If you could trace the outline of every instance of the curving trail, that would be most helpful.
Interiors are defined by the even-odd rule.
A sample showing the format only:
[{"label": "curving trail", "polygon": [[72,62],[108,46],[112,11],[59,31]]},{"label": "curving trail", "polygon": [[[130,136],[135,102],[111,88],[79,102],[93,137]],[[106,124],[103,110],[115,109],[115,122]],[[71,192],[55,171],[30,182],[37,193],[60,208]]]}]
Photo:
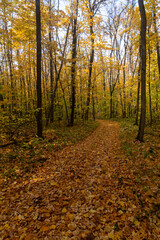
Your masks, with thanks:
[{"label": "curving trail", "polygon": [[2,192],[2,201],[0,213],[0,233],[1,239],[23,239],[28,240],[53,239],[76,239],[96,240],[115,239],[153,239],[149,234],[143,230],[147,226],[133,219],[133,214],[138,214],[139,203],[133,191],[134,179],[129,170],[126,159],[119,151],[120,143],[118,138],[119,132],[119,124],[111,121],[100,120],[100,126],[95,132],[82,142],[55,153],[51,156],[50,160],[45,163],[30,180],[17,185],[12,184],[6,191]]}]

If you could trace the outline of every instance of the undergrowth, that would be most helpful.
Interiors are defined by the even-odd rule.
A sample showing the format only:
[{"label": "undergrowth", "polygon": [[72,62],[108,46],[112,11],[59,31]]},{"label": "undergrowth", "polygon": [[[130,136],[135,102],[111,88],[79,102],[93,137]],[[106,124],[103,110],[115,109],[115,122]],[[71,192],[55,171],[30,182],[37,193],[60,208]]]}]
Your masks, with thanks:
[{"label": "undergrowth", "polygon": [[139,218],[143,221],[143,217],[147,217],[151,224],[158,226],[158,224],[160,217],[160,183],[160,142],[159,129],[157,125],[150,126],[146,126],[144,138],[144,142],[140,143],[136,138],[138,131],[138,126],[135,126],[132,119],[119,119],[118,121],[121,127],[120,130],[120,136],[121,145],[120,149],[126,157],[127,165],[130,170],[131,175],[133,175],[135,180],[134,181],[134,186],[130,187],[134,189],[135,194],[139,201],[140,205],[139,214]]},{"label": "undergrowth", "polygon": [[61,149],[65,147],[76,143],[82,140],[88,136],[98,127],[98,123],[94,121],[90,120],[86,122],[83,122],[78,119],[73,127],[67,127],[64,123],[58,124],[54,124],[50,125],[48,129],[44,130],[44,139],[40,139],[33,136],[32,132],[35,132],[35,129],[31,129],[27,137],[27,142],[25,137],[21,133],[21,140],[16,139],[16,143],[2,148],[0,148],[0,173],[1,177],[0,180],[3,184],[7,184],[12,181],[17,181],[23,177],[28,177],[30,173],[34,173],[36,170],[36,168],[42,166],[44,162],[50,158],[50,154]]}]

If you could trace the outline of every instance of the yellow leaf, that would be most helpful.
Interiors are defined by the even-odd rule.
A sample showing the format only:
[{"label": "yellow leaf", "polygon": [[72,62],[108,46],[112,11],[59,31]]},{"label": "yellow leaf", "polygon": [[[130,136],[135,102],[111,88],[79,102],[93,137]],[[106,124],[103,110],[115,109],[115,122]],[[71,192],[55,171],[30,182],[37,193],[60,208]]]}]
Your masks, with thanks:
[{"label": "yellow leaf", "polygon": [[27,231],[28,228],[26,227],[27,228],[23,228],[23,232]]},{"label": "yellow leaf", "polygon": [[92,209],[88,212],[92,213],[96,213],[96,210]]},{"label": "yellow leaf", "polygon": [[121,220],[125,221],[126,219],[126,215],[124,214],[122,215],[121,216]]},{"label": "yellow leaf", "polygon": [[68,216],[70,220],[73,220],[74,216],[73,214],[69,213]]},{"label": "yellow leaf", "polygon": [[57,186],[58,185],[57,182],[51,182],[50,184],[53,186]]},{"label": "yellow leaf", "polygon": [[136,209],[137,208],[133,203],[132,208]]},{"label": "yellow leaf", "polygon": [[18,216],[15,216],[14,219],[16,222],[18,220]]},{"label": "yellow leaf", "polygon": [[51,225],[50,228],[51,229],[53,230],[56,229],[56,225]]},{"label": "yellow leaf", "polygon": [[32,206],[28,208],[29,213],[30,212],[33,211],[33,206]]},{"label": "yellow leaf", "polygon": [[9,224],[5,224],[4,228],[7,229],[11,228],[10,227]]},{"label": "yellow leaf", "polygon": [[20,240],[21,240],[25,239],[26,235],[24,232],[20,237]]},{"label": "yellow leaf", "polygon": [[122,201],[117,202],[123,207],[123,206],[126,204]]},{"label": "yellow leaf", "polygon": [[115,238],[114,236],[115,240],[121,240],[123,238],[123,234],[122,231],[118,231],[120,232],[115,233]]},{"label": "yellow leaf", "polygon": [[64,207],[62,210],[62,213],[66,213],[67,211],[68,210]]},{"label": "yellow leaf", "polygon": [[58,206],[59,204],[59,202],[56,202],[53,204]]}]

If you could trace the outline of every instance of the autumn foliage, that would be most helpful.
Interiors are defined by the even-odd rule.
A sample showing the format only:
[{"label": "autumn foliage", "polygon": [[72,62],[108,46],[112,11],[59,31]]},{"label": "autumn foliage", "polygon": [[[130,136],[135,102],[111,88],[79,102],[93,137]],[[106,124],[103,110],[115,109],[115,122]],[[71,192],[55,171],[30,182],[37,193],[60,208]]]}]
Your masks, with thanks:
[{"label": "autumn foliage", "polygon": [[[4,240],[11,239],[30,240],[49,239],[100,240],[110,239],[119,240],[155,240],[160,239],[160,223],[159,181],[160,173],[159,156],[160,144],[160,106],[159,102],[160,70],[160,35],[159,31],[160,21],[160,0],[135,1],[77,0],[66,1],[60,0],[32,0],[28,1],[12,0],[2,0],[0,6],[0,119],[0,239]],[[142,123],[141,138],[136,137]],[[139,118],[144,113],[142,121]]]}]

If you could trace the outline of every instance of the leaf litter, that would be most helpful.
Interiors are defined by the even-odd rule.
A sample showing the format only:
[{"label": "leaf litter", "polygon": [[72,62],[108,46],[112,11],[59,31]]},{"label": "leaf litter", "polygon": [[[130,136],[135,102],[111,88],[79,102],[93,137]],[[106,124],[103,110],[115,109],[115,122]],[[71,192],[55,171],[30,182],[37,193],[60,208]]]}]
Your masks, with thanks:
[{"label": "leaf litter", "polygon": [[[14,239],[28,240],[51,239],[70,239],[99,240],[112,239],[119,240],[132,239],[141,240],[160,239],[160,228],[159,217],[157,213],[160,205],[157,193],[158,189],[156,184],[152,190],[155,194],[150,193],[142,191],[139,183],[134,173],[132,163],[121,150],[119,136],[119,124],[115,122],[100,120],[100,126],[86,139],[75,145],[67,147],[52,154],[47,161],[32,174],[30,174],[30,178],[24,179],[20,182],[13,182],[7,188],[3,188],[0,197],[0,232],[1,240]],[[151,203],[154,202],[154,209]],[[149,180],[145,178],[144,181]]]}]

